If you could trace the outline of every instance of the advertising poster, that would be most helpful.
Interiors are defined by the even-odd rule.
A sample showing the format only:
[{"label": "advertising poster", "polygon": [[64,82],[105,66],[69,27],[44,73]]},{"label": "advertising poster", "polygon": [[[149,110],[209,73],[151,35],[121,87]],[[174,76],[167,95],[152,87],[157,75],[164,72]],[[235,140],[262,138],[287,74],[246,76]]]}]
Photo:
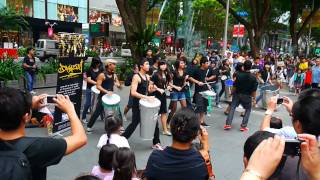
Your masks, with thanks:
[{"label": "advertising poster", "polygon": [[58,20],[68,22],[78,22],[79,17],[78,14],[78,8],[76,7],[65,5],[58,4],[57,7],[57,16]]},{"label": "advertising poster", "polygon": [[[81,105],[82,91],[83,78],[84,58],[85,57],[84,50],[84,37],[82,34],[70,33],[59,33],[59,42],[60,52],[66,52],[61,54],[60,53],[59,61],[56,94],[68,95],[70,99],[74,104],[75,109],[78,116],[80,116]],[[52,134],[57,134],[65,131],[70,129],[70,122],[67,115],[63,113],[57,108],[55,108],[54,119],[52,130]]]},{"label": "advertising poster", "polygon": [[18,13],[23,14],[21,15],[32,17],[33,13],[33,0],[7,0],[6,2],[8,7],[11,9],[15,10]]}]

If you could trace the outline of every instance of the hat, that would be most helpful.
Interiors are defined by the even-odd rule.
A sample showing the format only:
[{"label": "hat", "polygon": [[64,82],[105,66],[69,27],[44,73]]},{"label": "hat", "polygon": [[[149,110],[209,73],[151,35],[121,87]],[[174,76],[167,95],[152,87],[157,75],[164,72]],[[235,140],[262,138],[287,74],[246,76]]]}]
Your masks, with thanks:
[{"label": "hat", "polygon": [[106,66],[110,64],[117,64],[117,61],[113,59],[107,59],[105,62],[105,64]]}]

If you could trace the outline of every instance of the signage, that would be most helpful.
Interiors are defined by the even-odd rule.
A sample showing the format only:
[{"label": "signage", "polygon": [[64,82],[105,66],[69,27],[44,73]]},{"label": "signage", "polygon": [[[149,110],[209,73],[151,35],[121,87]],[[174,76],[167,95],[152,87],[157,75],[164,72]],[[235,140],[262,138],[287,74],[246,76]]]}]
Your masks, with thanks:
[{"label": "signage", "polygon": [[248,12],[244,11],[237,11],[237,13],[236,14],[241,17],[247,17],[248,16]]},{"label": "signage", "polygon": [[48,37],[52,37],[53,35],[53,31],[54,33],[53,28],[49,27],[48,30]]},{"label": "signage", "polygon": [[244,25],[234,25],[233,36],[234,37],[244,37],[245,32],[245,28]]},{"label": "signage", "polygon": [[[314,16],[313,18],[312,16],[312,21],[309,21],[312,23],[312,27],[320,27],[320,10],[318,10]],[[310,9],[303,9],[302,14],[302,21],[304,22],[307,17],[307,15],[308,17],[310,13]]]},{"label": "signage", "polygon": [[89,13],[89,22],[90,24],[101,23],[109,23],[109,25],[112,21],[112,15],[111,13],[105,12],[94,10],[90,10]]},{"label": "signage", "polygon": [[320,48],[316,48],[315,50],[315,54],[318,55],[320,55]]},{"label": "signage", "polygon": [[32,17],[33,9],[33,0],[7,0],[6,3],[7,3],[7,7],[9,7],[11,9],[15,10],[16,12],[26,16]]},{"label": "signage", "polygon": [[57,19],[61,21],[72,22],[78,22],[79,17],[78,16],[78,7],[76,7],[65,5],[58,4],[57,7]]}]

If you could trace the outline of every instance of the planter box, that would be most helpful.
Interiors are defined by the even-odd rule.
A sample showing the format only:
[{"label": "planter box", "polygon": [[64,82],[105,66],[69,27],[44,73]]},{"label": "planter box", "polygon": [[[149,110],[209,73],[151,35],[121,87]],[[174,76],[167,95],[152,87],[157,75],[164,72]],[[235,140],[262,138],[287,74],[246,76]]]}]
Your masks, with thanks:
[{"label": "planter box", "polygon": [[39,88],[52,87],[57,85],[57,74],[45,74],[46,78],[44,79],[38,75],[36,77],[36,81],[34,85],[34,88]]},{"label": "planter box", "polygon": [[9,87],[19,89],[24,89],[23,80],[24,79],[21,79],[17,80],[10,80],[6,82],[2,82],[2,85],[6,86],[4,87]]}]

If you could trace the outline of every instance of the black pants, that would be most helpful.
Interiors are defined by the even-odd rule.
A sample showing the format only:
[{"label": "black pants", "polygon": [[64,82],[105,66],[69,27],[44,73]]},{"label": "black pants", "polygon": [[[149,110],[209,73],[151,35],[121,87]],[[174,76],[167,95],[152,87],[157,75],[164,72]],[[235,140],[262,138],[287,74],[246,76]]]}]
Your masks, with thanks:
[{"label": "black pants", "polygon": [[225,81],[223,80],[221,80],[221,89],[219,95],[220,99],[221,97],[225,91]]},{"label": "black pants", "polygon": [[[132,134],[133,133],[140,122],[141,117],[140,114],[140,109],[135,104],[132,108],[132,121],[126,129],[125,132],[121,135],[129,139]],[[159,126],[157,121],[154,133],[153,144],[154,145],[158,143],[160,143],[159,130]]]},{"label": "black pants", "polygon": [[96,108],[92,116],[91,116],[89,121],[87,125],[88,128],[92,128],[98,117],[100,115],[102,119],[104,116],[104,109],[102,103],[102,96],[100,97],[99,95],[97,103]]}]

